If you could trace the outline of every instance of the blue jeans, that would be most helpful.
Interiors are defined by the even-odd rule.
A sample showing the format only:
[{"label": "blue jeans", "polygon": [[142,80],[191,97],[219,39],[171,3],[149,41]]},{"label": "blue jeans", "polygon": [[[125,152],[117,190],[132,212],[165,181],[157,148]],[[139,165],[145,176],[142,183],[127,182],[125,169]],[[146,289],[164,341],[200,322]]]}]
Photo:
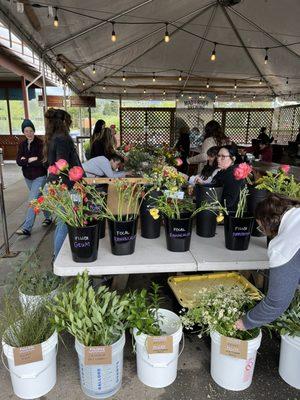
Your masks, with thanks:
[{"label": "blue jeans", "polygon": [[[37,199],[41,194],[41,190],[39,189],[43,188],[46,182],[46,176],[42,176],[30,181],[29,179],[25,178],[25,181],[27,185],[30,192],[29,194],[28,203],[32,200]],[[34,224],[35,218],[35,214],[32,208],[28,207],[25,220],[22,226],[22,229],[26,229],[30,232]],[[47,211],[43,211],[45,218],[51,218],[51,214]]]},{"label": "blue jeans", "polygon": [[57,219],[57,223],[55,232],[54,237],[54,258],[56,258],[68,233],[67,226],[64,222],[59,219]]}]

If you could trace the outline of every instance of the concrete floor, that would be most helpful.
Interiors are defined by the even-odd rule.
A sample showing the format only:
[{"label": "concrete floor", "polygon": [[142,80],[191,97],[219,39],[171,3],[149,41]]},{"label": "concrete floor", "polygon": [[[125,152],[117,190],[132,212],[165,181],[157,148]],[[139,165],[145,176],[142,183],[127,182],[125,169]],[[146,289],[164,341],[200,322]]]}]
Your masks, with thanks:
[{"label": "concrete floor", "polygon": [[[123,384],[120,391],[110,399],[117,400],[243,400],[300,400],[300,392],[286,384],[278,375],[278,366],[280,341],[276,336],[271,339],[265,333],[257,358],[253,381],[249,389],[241,392],[226,391],[215,384],[210,375],[210,344],[208,339],[200,339],[195,335],[188,334],[186,338],[184,351],[179,360],[177,380],[170,386],[163,389],[152,389],[142,384],[137,378],[135,356],[132,351],[131,339],[128,334],[125,349],[124,360]],[[68,335],[64,335],[65,348],[61,342],[58,353],[58,365],[57,384],[51,392],[39,400],[84,400],[88,399],[80,389],[79,375],[76,352],[74,348],[74,339]],[[27,238],[17,242],[20,250],[30,247],[37,247],[37,252],[41,259],[45,269],[51,269],[51,263],[54,227],[45,231],[38,224],[35,228],[36,232],[36,238]],[[167,274],[146,275],[148,274],[130,276],[128,286],[132,288],[147,287],[153,279],[162,285],[165,297],[165,307],[170,309],[176,308],[176,304],[167,286]],[[0,365],[0,400],[16,400],[17,398],[13,393],[8,372]],[[1,259],[0,266],[2,272],[0,280],[0,294],[5,282],[5,275],[11,270],[9,265],[17,260],[11,260]],[[26,200],[27,191],[24,187],[22,192],[18,190],[17,198]],[[12,211],[9,215],[9,220],[17,218]],[[22,257],[23,250],[18,257]]]}]

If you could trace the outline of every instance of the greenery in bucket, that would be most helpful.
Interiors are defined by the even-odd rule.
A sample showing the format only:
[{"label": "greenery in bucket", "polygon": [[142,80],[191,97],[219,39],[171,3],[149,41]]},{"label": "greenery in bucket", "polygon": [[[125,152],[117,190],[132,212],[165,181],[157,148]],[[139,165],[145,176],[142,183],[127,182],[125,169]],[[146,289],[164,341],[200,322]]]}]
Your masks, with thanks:
[{"label": "greenery in bucket", "polygon": [[41,343],[47,340],[54,333],[54,328],[51,323],[49,313],[44,306],[37,307],[21,306],[15,297],[5,294],[2,303],[2,310],[0,313],[0,333],[4,342],[10,346],[15,347],[23,347]]},{"label": "greenery in bucket", "polygon": [[121,296],[115,292],[111,292],[106,286],[100,286],[96,291],[91,285],[87,271],[77,277],[75,284],[68,292],[64,292],[55,297],[53,304],[48,306],[53,316],[52,322],[58,332],[67,331],[77,339],[82,344],[86,346],[100,346],[111,345],[119,340],[125,329],[125,324],[129,303],[127,295]]},{"label": "greenery in bucket", "polygon": [[200,290],[195,296],[197,306],[188,310],[183,309],[181,319],[182,323],[188,330],[193,328],[194,325],[199,326],[199,337],[212,331],[216,331],[222,335],[243,340],[248,340],[257,337],[259,333],[259,329],[255,329],[247,331],[240,331],[235,328],[235,322],[239,319],[249,310],[253,308],[257,300],[253,298],[253,294],[248,290],[238,286],[226,286],[220,285]]},{"label": "greenery in bucket", "polygon": [[138,331],[138,336],[142,333],[153,336],[158,336],[162,334],[159,322],[160,322],[158,311],[162,299],[159,294],[160,286],[152,281],[151,290],[148,292],[145,288],[138,292],[137,290],[133,291],[128,294],[129,304],[128,315],[127,320],[127,324],[130,329],[136,328]]},{"label": "greenery in bucket", "polygon": [[275,321],[269,325],[270,328],[278,331],[280,335],[285,335],[287,334],[293,337],[300,337],[300,293],[299,289],[296,293],[292,302],[286,311]]},{"label": "greenery in bucket", "polygon": [[55,275],[50,271],[46,271],[42,269],[40,262],[38,258],[34,252],[28,252],[25,259],[17,264],[9,278],[11,287],[17,285],[17,288],[24,294],[33,296],[38,295],[45,295],[49,294],[60,286],[61,282],[61,278]]}]

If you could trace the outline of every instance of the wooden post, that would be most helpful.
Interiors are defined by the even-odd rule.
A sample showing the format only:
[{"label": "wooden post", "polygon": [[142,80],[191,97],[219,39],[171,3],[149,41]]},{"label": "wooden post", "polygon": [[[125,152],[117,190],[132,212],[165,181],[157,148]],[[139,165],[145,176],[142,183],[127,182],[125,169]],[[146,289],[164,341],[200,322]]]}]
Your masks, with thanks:
[{"label": "wooden post", "polygon": [[12,128],[11,115],[10,111],[9,96],[9,91],[7,87],[5,90],[5,94],[7,105],[8,122],[9,124],[9,131],[10,133],[8,134],[12,135]]},{"label": "wooden post", "polygon": [[26,81],[24,76],[22,76],[21,82],[22,86],[23,102],[24,106],[24,110],[25,118],[28,119],[29,119],[29,107],[28,94],[26,86]]},{"label": "wooden post", "polygon": [[91,138],[92,132],[92,125],[91,112],[91,108],[89,105],[88,109],[89,119],[89,135]]}]

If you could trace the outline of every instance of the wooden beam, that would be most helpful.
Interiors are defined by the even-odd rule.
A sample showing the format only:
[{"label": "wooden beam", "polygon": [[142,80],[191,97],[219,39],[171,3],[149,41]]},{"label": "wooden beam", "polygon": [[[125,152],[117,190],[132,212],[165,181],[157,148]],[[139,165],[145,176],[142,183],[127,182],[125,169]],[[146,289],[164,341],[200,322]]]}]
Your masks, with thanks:
[{"label": "wooden beam", "polygon": [[20,1],[24,4],[24,11],[32,27],[38,32],[41,30],[41,25],[39,20],[35,12],[35,11],[29,1],[30,0],[24,0]]}]

